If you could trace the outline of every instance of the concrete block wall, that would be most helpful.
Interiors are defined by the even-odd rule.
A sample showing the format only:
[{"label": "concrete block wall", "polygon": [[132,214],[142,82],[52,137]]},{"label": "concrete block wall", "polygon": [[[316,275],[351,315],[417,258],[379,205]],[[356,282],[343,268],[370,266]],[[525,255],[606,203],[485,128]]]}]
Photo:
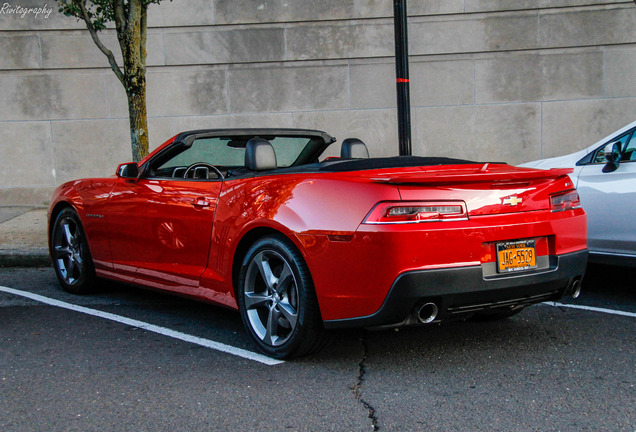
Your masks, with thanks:
[{"label": "concrete block wall", "polygon": [[[630,0],[408,0],[409,21],[413,146],[414,154],[448,156],[516,163],[563,154],[585,147],[634,119],[636,100],[636,5]],[[183,130],[211,127],[298,127],[322,129],[341,139],[356,136],[366,141],[374,157],[398,154],[391,0],[166,0],[161,5],[150,5],[148,45],[148,105],[151,148]],[[96,48],[82,23],[59,14],[54,0],[5,0],[0,7],[0,134],[0,205],[45,204],[56,185],[78,177],[111,175],[118,163],[131,159],[125,94],[102,53]],[[99,34],[120,59],[113,28]],[[20,12],[37,7],[51,10],[40,14]]]}]

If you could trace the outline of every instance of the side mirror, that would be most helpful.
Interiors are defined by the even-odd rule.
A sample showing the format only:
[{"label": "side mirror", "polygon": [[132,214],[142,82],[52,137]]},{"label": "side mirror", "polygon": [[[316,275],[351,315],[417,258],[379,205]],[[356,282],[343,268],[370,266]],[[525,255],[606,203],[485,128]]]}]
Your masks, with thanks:
[{"label": "side mirror", "polygon": [[132,162],[128,163],[120,164],[117,169],[116,173],[117,177],[128,179],[137,179],[139,176],[139,167],[137,163]]},{"label": "side mirror", "polygon": [[621,143],[619,142],[614,142],[606,145],[604,149],[605,157],[607,161],[606,165],[603,167],[602,172],[607,173],[615,171],[619,166],[620,157]]}]

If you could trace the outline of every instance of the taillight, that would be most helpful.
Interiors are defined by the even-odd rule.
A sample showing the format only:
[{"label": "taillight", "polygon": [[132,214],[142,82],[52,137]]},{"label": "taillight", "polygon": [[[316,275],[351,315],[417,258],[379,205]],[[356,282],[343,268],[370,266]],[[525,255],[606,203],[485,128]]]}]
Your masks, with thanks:
[{"label": "taillight", "polygon": [[404,201],[398,202],[382,202],[377,204],[366,217],[363,223],[368,224],[416,223],[425,222],[446,221],[467,220],[468,218],[465,202],[459,201],[437,202],[419,201],[414,202]]},{"label": "taillight", "polygon": [[580,199],[578,194],[576,190],[571,190],[562,193],[554,194],[550,195],[550,206],[552,212],[557,212],[579,208],[581,207]]}]

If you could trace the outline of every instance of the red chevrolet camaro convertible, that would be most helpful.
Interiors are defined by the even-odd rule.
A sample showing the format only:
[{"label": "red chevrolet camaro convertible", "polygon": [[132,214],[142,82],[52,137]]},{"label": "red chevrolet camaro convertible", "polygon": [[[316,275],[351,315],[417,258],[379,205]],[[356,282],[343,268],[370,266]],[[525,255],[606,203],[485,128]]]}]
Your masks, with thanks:
[{"label": "red chevrolet camaro convertible", "polygon": [[248,334],[265,354],[282,359],[314,352],[325,343],[325,330],[344,327],[383,327],[471,318],[496,319],[511,316],[530,304],[578,294],[586,265],[586,217],[566,169],[540,170],[514,167],[501,163],[480,163],[455,159],[405,156],[369,159],[367,147],[358,139],[345,139],[341,145],[341,157],[321,160],[322,153],[336,140],[322,131],[291,129],[233,129],[180,132],[139,163],[120,164],[115,176],[66,182],[55,191],[49,214],[50,253],[60,284],[71,293],[89,292],[99,277],[172,292],[239,310]]}]

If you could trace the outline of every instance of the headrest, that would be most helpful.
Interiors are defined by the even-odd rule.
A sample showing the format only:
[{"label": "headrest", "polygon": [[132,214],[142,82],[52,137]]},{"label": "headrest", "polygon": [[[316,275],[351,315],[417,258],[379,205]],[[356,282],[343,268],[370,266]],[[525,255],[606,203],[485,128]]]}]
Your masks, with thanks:
[{"label": "headrest", "polygon": [[342,142],[341,149],[341,158],[349,159],[354,158],[369,158],[368,150],[366,146],[360,139],[354,138],[347,138]]},{"label": "headrest", "polygon": [[256,137],[251,139],[246,143],[245,156],[245,168],[255,171],[261,171],[275,169],[277,168],[277,161],[274,149],[271,143],[264,139]]}]

